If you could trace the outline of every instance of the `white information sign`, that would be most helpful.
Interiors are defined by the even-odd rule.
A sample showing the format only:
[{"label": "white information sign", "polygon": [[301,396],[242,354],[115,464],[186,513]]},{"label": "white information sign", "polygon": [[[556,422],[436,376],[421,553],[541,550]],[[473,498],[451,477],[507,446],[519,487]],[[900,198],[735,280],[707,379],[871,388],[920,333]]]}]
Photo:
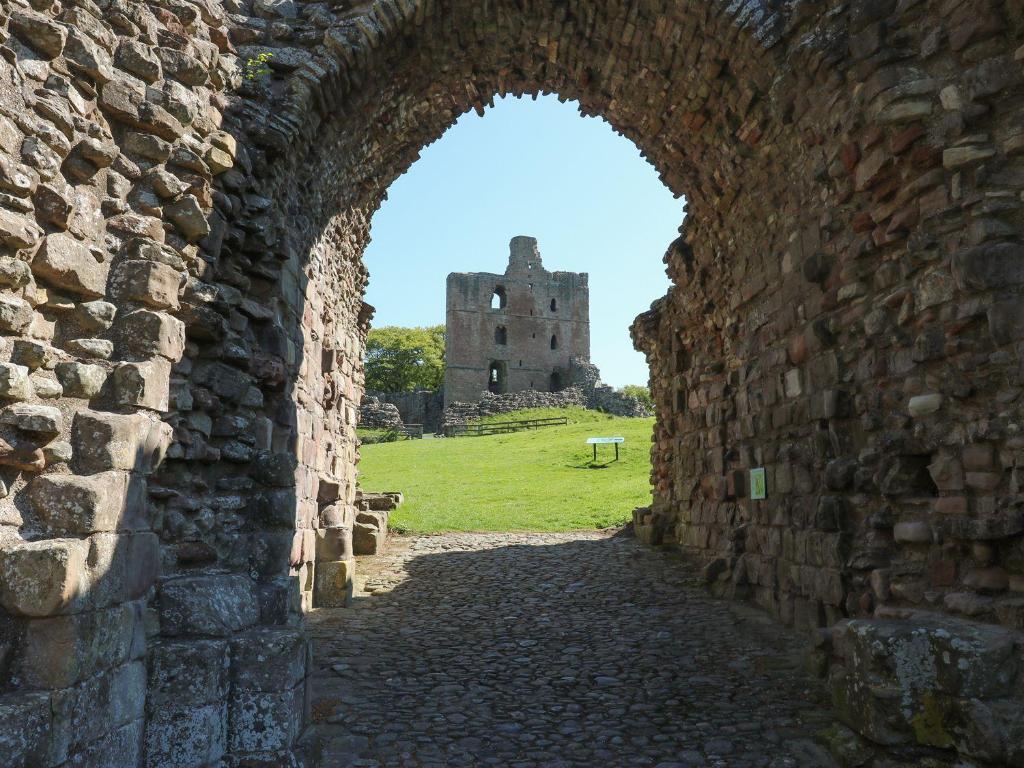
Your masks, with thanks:
[{"label": "white information sign", "polygon": [[613,444],[618,443],[620,444],[625,442],[625,438],[621,437],[592,437],[587,439],[587,444],[597,445],[598,444]]}]

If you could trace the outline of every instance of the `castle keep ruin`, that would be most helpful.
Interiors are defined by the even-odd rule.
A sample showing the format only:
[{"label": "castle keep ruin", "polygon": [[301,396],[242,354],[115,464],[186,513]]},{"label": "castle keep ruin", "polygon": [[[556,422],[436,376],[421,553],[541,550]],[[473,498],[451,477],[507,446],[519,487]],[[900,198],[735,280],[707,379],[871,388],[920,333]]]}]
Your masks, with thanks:
[{"label": "castle keep ruin", "polygon": [[589,361],[590,352],[588,279],[586,273],[550,272],[544,268],[536,239],[522,236],[511,239],[509,263],[503,275],[484,273],[451,273],[447,279],[445,403],[478,401],[483,391],[499,394],[529,390],[557,392],[569,384],[572,359]]},{"label": "castle keep ruin", "polygon": [[[604,118],[633,141],[690,209],[682,236],[665,254],[673,289],[634,324],[634,340],[647,353],[658,412],[653,455],[654,507],[637,521],[642,536],[679,545],[702,562],[716,592],[750,600],[815,637],[815,658],[844,722],[878,745],[980,764],[1022,766],[1020,719],[1024,678],[1024,297],[1024,11],[1020,0],[643,0],[375,0],[5,0],[0,12],[0,754],[11,767],[291,765],[308,722],[306,610],[343,602],[351,583],[362,356],[369,313],[362,301],[369,222],[391,183],[464,111],[483,111],[495,95],[553,92]],[[766,498],[749,498],[749,471],[765,468]]]}]

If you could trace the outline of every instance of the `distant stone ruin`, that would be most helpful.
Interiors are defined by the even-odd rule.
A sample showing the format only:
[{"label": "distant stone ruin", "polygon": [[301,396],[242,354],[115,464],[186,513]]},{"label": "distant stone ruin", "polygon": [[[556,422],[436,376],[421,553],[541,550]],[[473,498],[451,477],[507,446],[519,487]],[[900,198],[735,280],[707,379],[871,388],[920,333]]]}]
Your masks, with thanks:
[{"label": "distant stone ruin", "polygon": [[511,240],[508,266],[504,274],[478,273],[452,273],[447,280],[445,405],[455,402],[475,402],[483,391],[498,395],[529,390],[555,392],[568,387],[570,363],[573,358],[589,360],[590,346],[588,277],[586,273],[550,272],[543,267],[536,239],[520,235]]},{"label": "distant stone ruin", "polygon": [[653,415],[650,409],[638,398],[615,391],[612,387],[602,384],[597,366],[574,358],[570,361],[569,372],[570,386],[558,392],[540,392],[532,390],[503,394],[482,393],[478,401],[470,403],[453,402],[446,407],[443,414],[441,429],[489,416],[536,408],[561,408],[578,407],[596,410],[612,415],[630,417],[648,417]]},{"label": "distant stone ruin", "polygon": [[390,403],[382,402],[374,396],[367,395],[363,397],[359,410],[359,426],[366,429],[389,430],[400,429],[405,425],[397,407]]}]

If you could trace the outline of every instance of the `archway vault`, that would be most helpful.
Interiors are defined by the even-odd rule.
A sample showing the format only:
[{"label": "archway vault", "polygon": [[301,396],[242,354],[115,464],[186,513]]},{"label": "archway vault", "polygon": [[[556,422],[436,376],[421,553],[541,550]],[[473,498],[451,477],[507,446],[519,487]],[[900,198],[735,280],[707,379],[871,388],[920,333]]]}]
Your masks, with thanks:
[{"label": "archway vault", "polygon": [[[1010,736],[990,739],[971,697],[997,722],[1015,688],[1001,676],[971,682],[943,673],[943,637],[959,634],[964,663],[987,662],[994,646],[1024,669],[1011,629],[1024,627],[1019,412],[1024,327],[1020,195],[1024,189],[1020,3],[1015,0],[833,2],[460,0],[307,3],[296,0],[12,1],[0,11],[6,42],[0,64],[0,227],[4,351],[0,458],[7,495],[0,513],[0,703],[18,725],[14,764],[59,765],[70,759],[161,765],[213,765],[221,758],[290,760],[302,729],[306,649],[298,624],[310,606],[343,603],[350,588],[362,349],[372,309],[362,302],[369,221],[392,181],[461,114],[503,94],[558,93],[630,137],[689,208],[683,233],[664,258],[675,287],[632,327],[648,357],[659,414],[652,455],[655,504],[636,516],[639,536],[674,543],[704,560],[714,590],[754,600],[790,624],[833,628],[817,651],[847,721],[879,743],[948,748],[996,762],[1020,758]],[[937,658],[935,678],[909,680],[859,648],[879,637]],[[918,729],[913,710],[870,697],[866,676],[941,701],[941,726]],[[59,704],[87,689],[97,715],[90,729],[69,729]],[[765,468],[768,498],[750,499],[747,474]],[[934,617],[900,624],[924,608]]]}]

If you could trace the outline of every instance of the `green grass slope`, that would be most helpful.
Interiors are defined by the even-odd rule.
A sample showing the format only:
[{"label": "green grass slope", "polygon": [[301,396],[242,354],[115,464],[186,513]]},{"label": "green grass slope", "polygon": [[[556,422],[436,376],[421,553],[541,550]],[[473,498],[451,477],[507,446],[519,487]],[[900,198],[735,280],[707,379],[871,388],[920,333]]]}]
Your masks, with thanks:
[{"label": "green grass slope", "polygon": [[[485,419],[489,422],[568,415],[570,425],[504,435],[418,440],[362,446],[360,468],[360,486],[369,491],[399,490],[405,494],[405,502],[391,517],[394,528],[420,533],[444,531],[563,531],[604,527],[627,522],[633,509],[650,503],[649,458],[653,419],[624,419],[580,409],[544,409]],[[619,462],[613,462],[614,446],[599,446],[597,465],[592,464],[592,447],[585,444],[587,436],[624,436]]]}]

